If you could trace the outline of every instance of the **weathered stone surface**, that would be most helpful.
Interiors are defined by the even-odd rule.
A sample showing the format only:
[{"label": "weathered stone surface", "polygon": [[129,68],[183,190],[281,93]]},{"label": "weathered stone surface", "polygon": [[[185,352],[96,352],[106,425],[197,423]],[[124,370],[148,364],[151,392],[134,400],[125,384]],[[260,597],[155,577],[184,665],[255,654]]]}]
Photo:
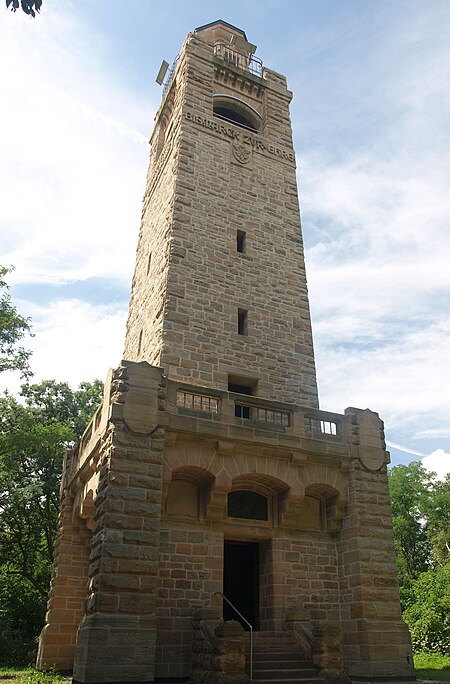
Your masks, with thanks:
[{"label": "weathered stone surface", "polygon": [[[220,22],[189,35],[181,51],[177,71],[157,113],[127,328],[125,360],[108,375],[103,403],[81,441],[65,460],[56,556],[46,623],[40,639],[38,664],[74,670],[74,678],[82,684],[188,678],[213,684],[245,681],[245,636],[239,622],[223,621],[223,588],[244,582],[251,599],[253,627],[268,635],[286,630],[298,649],[308,654],[332,684],[363,676],[410,679],[413,675],[409,636],[400,614],[387,483],[383,425],[376,413],[349,407],[343,415],[319,411],[289,112],[290,94],[284,77],[265,68],[259,76],[248,72],[248,59],[236,54],[233,33],[246,45],[244,33]],[[250,117],[256,131],[214,115],[214,103],[221,101]],[[224,547],[229,542],[245,550],[234,570],[224,569]],[[248,507],[229,514],[229,493],[244,492]],[[264,500],[264,516],[248,506],[249,494]],[[238,249],[237,230],[245,234],[245,249]],[[250,387],[253,397],[227,390]],[[249,610],[237,591],[238,610]],[[226,40],[227,49],[213,45],[215,39]],[[257,550],[249,568],[250,547]]]}]

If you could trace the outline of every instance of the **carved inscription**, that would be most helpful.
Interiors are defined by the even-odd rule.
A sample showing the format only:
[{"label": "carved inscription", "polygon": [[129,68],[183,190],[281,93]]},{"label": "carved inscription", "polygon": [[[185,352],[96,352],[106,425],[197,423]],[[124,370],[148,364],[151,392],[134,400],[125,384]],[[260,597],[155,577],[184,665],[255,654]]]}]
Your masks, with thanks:
[{"label": "carved inscription", "polygon": [[[187,120],[216,132],[220,135],[227,137],[242,144],[251,146],[255,151],[271,155],[294,162],[295,158],[293,151],[286,150],[265,141],[248,133],[237,131],[232,127],[196,114],[187,111],[185,117]],[[237,148],[241,146],[234,146]]]}]

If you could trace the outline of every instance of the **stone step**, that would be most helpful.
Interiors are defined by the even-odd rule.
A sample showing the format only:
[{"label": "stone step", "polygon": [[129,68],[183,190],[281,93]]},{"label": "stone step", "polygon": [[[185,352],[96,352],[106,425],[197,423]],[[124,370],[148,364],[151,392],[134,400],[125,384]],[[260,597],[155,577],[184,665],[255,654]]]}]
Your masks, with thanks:
[{"label": "stone step", "polygon": [[280,668],[276,667],[274,668],[269,668],[261,670],[253,667],[253,672],[254,678],[261,680],[274,679],[280,676],[284,679],[295,680],[300,679],[303,681],[305,679],[317,677],[317,671],[314,667],[304,668]]},{"label": "stone step", "polygon": [[289,659],[279,660],[269,659],[259,660],[255,657],[253,660],[253,669],[263,670],[272,669],[295,669],[295,668],[304,670],[305,669],[313,669],[314,667],[311,661],[304,660],[300,659]]},{"label": "stone step", "polygon": [[[253,636],[253,679],[262,684],[324,684],[324,680],[318,673],[312,662],[301,653],[296,645],[292,643],[289,635],[282,632],[255,632]],[[249,662],[250,642],[250,636],[247,632],[246,639],[246,649],[247,667]]]},{"label": "stone step", "polygon": [[[269,651],[272,653],[298,653],[299,651],[297,647],[293,644],[253,644],[253,651],[256,653],[268,653]],[[250,651],[250,646],[246,646],[246,651]]]},{"label": "stone step", "polygon": [[[284,632],[253,632],[253,640],[268,640],[273,639],[278,640],[289,641],[290,637],[288,633]],[[251,637],[249,631],[245,633],[247,638]]]},{"label": "stone step", "polygon": [[[297,655],[302,657],[302,654],[296,646],[291,644],[269,644],[265,645],[259,644],[253,644],[253,653],[256,654],[281,654],[286,655],[284,654]],[[250,649],[249,645],[247,645],[246,652],[249,653]]]},{"label": "stone step", "polygon": [[297,663],[301,665],[310,665],[311,661],[303,656],[302,654],[298,652],[286,653],[253,653],[253,658],[254,662],[258,662],[263,663],[266,661],[281,663],[286,662],[292,662]]},{"label": "stone step", "polygon": [[292,682],[296,681],[303,682],[316,679],[321,680],[316,669],[311,661],[300,658],[302,657],[291,658],[289,654],[284,655],[280,654],[276,659],[268,657],[261,659],[253,658],[253,679],[264,682],[276,680],[284,680]]},{"label": "stone step", "polygon": [[[253,646],[257,648],[263,649],[270,648],[280,648],[289,650],[297,647],[288,639],[281,639],[267,637],[263,639],[253,639]],[[249,648],[250,640],[247,640],[246,647]]]},{"label": "stone step", "polygon": [[[325,684],[325,680],[317,674],[316,676],[309,679],[302,679],[300,684]],[[276,679],[268,680],[264,680],[264,684],[291,684],[297,680],[285,679],[277,677]],[[260,681],[258,679],[254,677],[254,681]]]}]

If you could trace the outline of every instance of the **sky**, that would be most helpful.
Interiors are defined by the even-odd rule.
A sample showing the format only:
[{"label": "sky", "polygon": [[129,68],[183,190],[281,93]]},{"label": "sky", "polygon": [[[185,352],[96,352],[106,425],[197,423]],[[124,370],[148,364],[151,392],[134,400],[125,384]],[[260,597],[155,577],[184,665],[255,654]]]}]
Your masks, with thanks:
[{"label": "sky", "polygon": [[[162,59],[172,63],[189,31],[220,18],[244,30],[266,66],[286,75],[294,97],[291,107],[321,408],[341,413],[350,405],[377,411],[384,422],[393,465],[418,460],[441,475],[450,470],[450,201],[449,184],[450,162],[450,3],[446,0],[266,0],[190,1],[112,0],[46,0],[37,19],[0,9],[0,264],[16,266],[9,278],[14,302],[21,313],[32,318],[34,337],[26,343],[33,349],[34,381],[50,377],[76,386],[81,380],[102,379],[122,358],[126,318],[149,151],[148,141],[162,93],[155,80]],[[0,390],[17,391],[21,383],[17,373],[1,373]]]}]

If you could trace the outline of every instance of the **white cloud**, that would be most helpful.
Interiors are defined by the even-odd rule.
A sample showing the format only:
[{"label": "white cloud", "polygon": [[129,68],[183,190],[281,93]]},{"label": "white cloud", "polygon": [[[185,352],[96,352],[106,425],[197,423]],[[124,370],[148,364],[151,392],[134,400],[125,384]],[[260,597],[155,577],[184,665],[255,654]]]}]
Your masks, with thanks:
[{"label": "white cloud", "polygon": [[[450,400],[450,270],[447,263],[450,251],[448,174],[450,151],[443,135],[450,115],[450,94],[441,75],[449,70],[450,50],[440,23],[433,38],[431,28],[436,19],[420,9],[421,22],[398,15],[382,35],[374,54],[372,73],[353,69],[352,98],[363,92],[367,98],[362,108],[355,104],[355,114],[350,108],[337,114],[336,128],[344,126],[338,117],[347,115],[350,130],[353,124],[360,135],[358,114],[371,109],[378,117],[372,130],[365,129],[366,138],[338,140],[339,156],[332,145],[307,149],[300,160],[302,174],[300,183],[307,250],[308,276],[322,407],[342,411],[348,404],[375,409],[385,421],[388,437],[407,446],[412,455],[425,453],[424,440],[448,439],[450,433],[441,432],[447,423]],[[372,87],[367,89],[364,79],[369,79]],[[443,4],[440,12],[449,15]]]},{"label": "white cloud", "polygon": [[98,276],[129,280],[134,257],[148,154],[147,136],[129,124],[142,124],[136,99],[128,92],[117,93],[118,82],[108,82],[98,65],[103,63],[104,40],[76,23],[73,12],[66,14],[55,7],[33,23],[24,23],[18,15],[0,26],[0,51],[2,102],[0,113],[0,186],[3,191],[0,227],[2,238],[2,262],[17,266],[10,282],[31,283],[58,283]]},{"label": "white cloud", "polygon": [[[34,338],[26,342],[28,348],[33,350],[31,361],[32,368],[37,371],[31,382],[38,382],[44,379],[55,378],[61,381],[67,381],[73,387],[77,386],[81,380],[91,380],[95,377],[104,381],[110,367],[118,366],[122,357],[126,315],[126,311],[115,306],[93,306],[77,299],[57,300],[49,306],[44,307],[34,306],[26,312],[32,314]],[[17,373],[1,373],[0,378],[0,390],[7,389],[13,393],[18,391],[22,382]]]},{"label": "white cloud", "polygon": [[423,466],[429,471],[436,472],[438,479],[443,480],[445,479],[446,474],[450,473],[450,453],[446,453],[443,449],[437,449],[422,459]]},{"label": "white cloud", "polygon": [[[393,444],[405,444],[412,455],[431,452],[436,445],[448,452],[448,406],[450,402],[450,271],[447,258],[450,251],[448,173],[450,158],[446,134],[450,112],[450,92],[447,87],[450,55],[447,32],[448,3],[434,3],[432,8],[414,1],[411,9],[380,6],[375,13],[334,12],[340,25],[320,19],[318,31],[307,17],[299,41],[297,24],[285,21],[286,41],[281,45],[273,30],[260,39],[261,55],[273,53],[270,66],[276,68],[283,52],[290,85],[294,91],[294,125],[301,123],[300,186],[321,401],[323,408],[341,411],[349,404],[379,411]],[[115,288],[131,281],[148,153],[146,139],[157,104],[132,91],[122,72],[110,64],[110,40],[129,40],[119,31],[110,36],[106,27],[95,30],[76,16],[78,3],[46,0],[48,10],[33,23],[26,17],[5,15],[0,25],[0,121],[1,263],[17,265],[11,283],[60,285],[94,277],[108,279]],[[79,299],[52,300],[46,308],[24,303],[24,313],[32,315],[36,335],[33,365],[39,376],[79,379],[105,375],[108,366],[119,363],[124,335],[124,312],[113,307],[88,304]],[[143,44],[134,48],[139,60],[162,47],[153,43],[158,16]],[[276,14],[280,24],[294,11],[293,6]]]}]

